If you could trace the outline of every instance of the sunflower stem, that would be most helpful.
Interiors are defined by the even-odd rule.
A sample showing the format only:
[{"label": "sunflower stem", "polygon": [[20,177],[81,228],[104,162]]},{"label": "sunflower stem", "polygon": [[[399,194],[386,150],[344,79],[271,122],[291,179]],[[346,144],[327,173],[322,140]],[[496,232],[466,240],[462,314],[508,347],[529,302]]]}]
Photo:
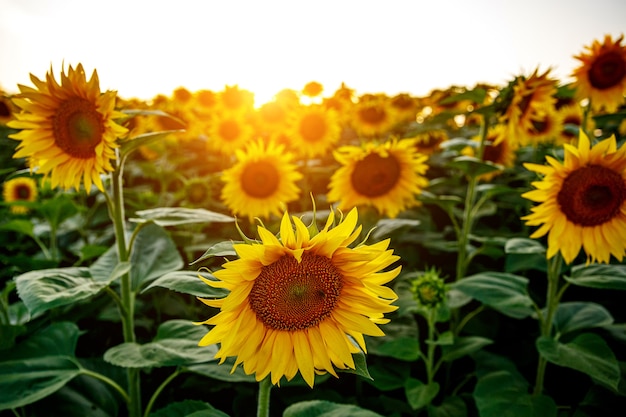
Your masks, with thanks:
[{"label": "sunflower stem", "polygon": [[257,409],[257,417],[269,417],[270,393],[272,385],[271,380],[269,376],[268,376],[259,382],[258,404]]},{"label": "sunflower stem", "polygon": [[148,417],[153,406],[157,398],[166,386],[179,375],[184,372],[177,368],[170,376],[163,381],[155,391],[151,397],[144,411],[143,417]]},{"label": "sunflower stem", "polygon": [[[546,301],[546,310],[544,318],[541,322],[541,336],[546,337],[550,337],[552,332],[553,322],[554,315],[557,309],[562,292],[558,292],[558,284],[560,273],[562,260],[561,255],[557,253],[554,257],[549,260],[548,265],[548,281]],[[543,388],[547,361],[543,356],[539,355],[538,365],[534,390],[534,395],[539,395],[543,392]]]},{"label": "sunflower stem", "polygon": [[[118,167],[112,174],[113,204],[111,208],[111,215],[114,226],[119,263],[129,261],[129,254],[126,237],[124,204],[123,191],[123,162],[121,159]],[[136,339],[134,329],[134,295],[130,275],[127,273],[121,276],[120,286],[122,308],[120,308],[120,313],[122,321],[124,342],[128,343],[134,343]],[[141,396],[140,387],[139,370],[135,368],[127,368],[128,393],[129,397],[128,405],[129,417],[141,417]]]},{"label": "sunflower stem", "polygon": [[427,384],[432,384],[434,377],[434,357],[436,345],[434,340],[435,334],[435,325],[437,310],[434,308],[430,308],[428,314],[427,322],[428,326],[428,342],[426,362]]}]

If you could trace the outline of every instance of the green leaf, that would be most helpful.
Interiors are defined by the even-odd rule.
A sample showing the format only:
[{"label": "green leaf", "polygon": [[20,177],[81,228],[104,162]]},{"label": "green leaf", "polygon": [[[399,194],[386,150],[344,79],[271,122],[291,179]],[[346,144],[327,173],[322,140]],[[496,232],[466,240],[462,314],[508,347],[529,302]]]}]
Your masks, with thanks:
[{"label": "green leaf", "polygon": [[74,353],[79,333],[78,327],[74,323],[66,322],[57,322],[36,333],[10,350],[3,352],[2,359],[0,363],[0,410],[19,407],[39,400],[58,390],[74,377],[80,374],[81,369],[74,357]]},{"label": "green leaf", "polygon": [[37,270],[21,274],[15,278],[18,294],[32,315],[40,313],[56,307],[68,305],[95,295],[113,280],[116,276],[110,276],[108,280],[98,281],[92,277],[89,268],[81,267],[68,267],[51,269]]},{"label": "green leaf", "polygon": [[616,390],[620,379],[620,371],[618,362],[614,354],[605,341],[598,335],[591,333],[585,333],[578,336],[570,342],[564,344],[557,341],[552,338],[543,336],[537,339],[536,344],[539,353],[547,360],[552,363],[565,367],[571,368],[584,373]]},{"label": "green leaf", "polygon": [[376,353],[383,356],[393,357],[393,358],[406,361],[414,361],[418,359],[420,355],[420,349],[419,342],[414,338],[401,337],[399,338],[393,339],[383,343],[377,347]]},{"label": "green leaf", "polygon": [[136,343],[125,343],[111,348],[104,353],[104,360],[115,365],[129,368],[156,367],[192,364],[206,362],[213,360],[217,349],[217,345],[203,346],[198,346],[198,342],[207,332],[206,328],[184,320],[171,320],[160,325],[153,342],[141,345]]},{"label": "green leaf", "polygon": [[470,101],[476,104],[483,104],[487,95],[487,91],[483,88],[478,87],[473,89],[449,96],[439,102],[440,105],[452,104],[461,101]]},{"label": "green leaf", "polygon": [[85,375],[79,375],[53,394],[33,405],[33,415],[38,415],[72,417],[109,417],[118,415],[120,406],[125,407],[114,393],[110,386],[95,378]]},{"label": "green leaf", "polygon": [[609,289],[626,290],[626,265],[608,264],[593,264],[589,265],[577,265],[572,268],[570,276],[564,276],[565,280],[575,285],[594,288]]},{"label": "green leaf", "polygon": [[369,372],[373,379],[365,381],[372,385],[381,391],[389,391],[405,387],[405,381],[410,377],[410,366],[403,362],[392,361],[388,359],[383,360],[375,360],[369,367]]},{"label": "green leaf", "polygon": [[526,255],[535,254],[539,254],[545,257],[546,249],[542,244],[536,240],[531,239],[527,238],[511,238],[506,242],[505,247],[505,253],[510,254]]},{"label": "green leaf", "polygon": [[229,294],[228,290],[220,288],[214,288],[209,286],[198,277],[200,275],[206,279],[211,280],[217,280],[213,275],[205,271],[173,271],[166,274],[152,282],[142,291],[142,293],[154,287],[160,287],[165,288],[182,293],[189,294],[197,297],[208,298],[222,298]]},{"label": "green leaf", "polygon": [[479,350],[483,347],[493,343],[493,341],[489,339],[477,336],[469,336],[465,337],[455,337],[453,345],[446,345],[442,346],[442,360],[448,362],[473,353]]},{"label": "green leaf", "polygon": [[590,302],[564,302],[559,304],[554,317],[554,322],[555,328],[561,335],[578,330],[583,329],[607,326],[613,323],[614,319],[608,310],[601,305]]},{"label": "green leaf", "polygon": [[[228,417],[228,415],[216,409],[208,403],[195,400],[185,400],[185,401],[169,403],[168,405],[154,412],[150,413],[149,417],[178,417],[199,416],[201,415],[207,417]],[[196,414],[200,412],[205,414]]]},{"label": "green leaf", "polygon": [[419,226],[420,221],[415,219],[409,219],[395,218],[393,219],[380,219],[377,223],[372,233],[371,237],[376,241],[382,240],[392,235],[392,234]]},{"label": "green leaf", "polygon": [[286,408],[283,413],[283,417],[344,417],[348,416],[353,417],[382,417],[381,415],[369,410],[363,409],[354,405],[340,404],[319,400],[314,400],[310,401],[304,401],[293,404]]},{"label": "green leaf", "polygon": [[237,254],[233,246],[235,244],[245,243],[242,241],[223,241],[213,245],[208,249],[206,250],[204,254],[190,264],[192,265],[196,264],[206,259],[213,257],[217,257],[236,256]]},{"label": "green leaf", "polygon": [[430,404],[437,395],[440,388],[438,382],[433,382],[429,384],[425,384],[421,381],[410,377],[406,382],[405,387],[405,393],[409,404],[413,410],[418,410]]},{"label": "green leaf", "polygon": [[[176,130],[171,130],[147,133],[139,135],[123,143],[120,150],[123,158],[125,158],[131,153],[140,147],[146,145],[156,142],[165,138],[171,134],[176,133],[184,132],[184,129],[178,129]],[[167,116],[172,119],[177,120],[177,119],[170,115],[162,114]],[[182,123],[181,127],[185,125]]]},{"label": "green leaf", "polygon": [[467,407],[464,401],[459,397],[453,396],[449,396],[444,398],[442,402],[439,406],[435,406],[431,405],[428,408],[428,417],[467,417]]},{"label": "green leaf", "polygon": [[154,280],[169,272],[180,269],[183,265],[183,261],[175,244],[163,228],[153,223],[144,226],[138,233],[134,241],[131,251],[130,260],[131,264],[130,275],[133,289],[138,290],[141,286]]},{"label": "green leaf", "polygon": [[162,227],[169,226],[174,226],[197,223],[233,222],[235,218],[219,213],[200,208],[168,207],[159,208],[137,211],[135,214],[140,217],[129,219],[132,221],[142,223],[148,221],[152,221]]},{"label": "green leaf", "polygon": [[511,273],[533,269],[541,271],[547,271],[546,248],[539,242],[535,240],[526,238],[510,238],[505,245],[505,251],[507,255],[505,266],[505,271]]},{"label": "green leaf", "polygon": [[78,213],[79,209],[75,202],[70,199],[66,194],[57,194],[54,198],[45,200],[40,207],[39,210],[48,221],[52,229],[58,229],[58,226],[64,221]]},{"label": "green leaf", "polygon": [[20,325],[10,325],[0,324],[0,351],[8,349],[14,346],[16,338],[21,335],[25,333],[27,329],[26,326]]},{"label": "green leaf", "polygon": [[528,384],[523,378],[516,376],[505,370],[500,370],[486,375],[478,380],[473,394],[480,417],[501,417],[505,416],[526,417],[557,417],[557,406],[550,397],[539,395],[535,396],[528,393]]},{"label": "green leaf", "polygon": [[21,233],[30,237],[34,237],[34,227],[31,221],[27,220],[19,219],[14,219],[0,225],[0,230],[12,231],[16,232]]},{"label": "green leaf", "polygon": [[362,351],[357,353],[353,353],[352,355],[355,365],[355,369],[342,369],[337,371],[351,373],[358,375],[369,380],[373,379],[370,374],[368,370],[365,354]]},{"label": "green leaf", "polygon": [[448,165],[454,168],[461,170],[465,174],[471,177],[473,177],[500,170],[502,169],[502,166],[493,163],[488,161],[482,161],[478,158],[467,156],[460,156],[455,158]]},{"label": "green leaf", "polygon": [[535,312],[532,308],[533,302],[529,296],[527,290],[528,282],[527,278],[508,273],[492,272],[485,272],[466,277],[451,285],[451,287],[462,292],[510,317],[520,319],[530,316]]}]

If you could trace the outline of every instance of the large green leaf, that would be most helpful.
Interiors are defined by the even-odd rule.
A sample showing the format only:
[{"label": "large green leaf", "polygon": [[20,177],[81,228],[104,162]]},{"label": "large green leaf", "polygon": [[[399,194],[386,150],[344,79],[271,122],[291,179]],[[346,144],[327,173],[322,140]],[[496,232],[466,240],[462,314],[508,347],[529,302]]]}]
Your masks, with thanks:
[{"label": "large green leaf", "polygon": [[348,416],[353,417],[382,417],[381,415],[369,410],[363,409],[354,405],[331,403],[333,402],[318,400],[312,400],[295,403],[286,408],[283,413],[283,417],[344,417]]},{"label": "large green leaf", "polygon": [[451,287],[462,292],[510,317],[520,319],[530,316],[535,312],[532,307],[533,301],[529,296],[527,291],[528,279],[517,275],[507,273],[495,272],[486,272],[463,278],[451,285]]},{"label": "large green leaf", "polygon": [[34,237],[34,227],[32,222],[28,220],[20,219],[13,219],[9,221],[0,225],[0,230],[12,231],[16,232],[21,233],[30,237]]},{"label": "large green leaf", "polygon": [[610,312],[604,306],[590,302],[565,302],[559,304],[554,317],[554,322],[555,328],[561,335],[578,330],[583,329],[606,326],[612,324],[614,320]]},{"label": "large green leaf", "polygon": [[532,269],[542,271],[547,271],[546,250],[542,243],[536,240],[527,238],[512,238],[507,240],[505,247],[506,258],[505,265],[505,271],[511,273]]},{"label": "large green leaf", "polygon": [[535,396],[528,393],[528,384],[524,379],[505,370],[500,370],[488,374],[479,379],[473,394],[480,417],[557,417],[557,406],[550,397],[539,395]]},{"label": "large green leaf", "polygon": [[217,222],[233,222],[235,218],[219,213],[200,208],[168,207],[159,208],[137,211],[135,214],[139,217],[131,219],[131,221],[140,222],[152,221],[160,226],[175,226],[187,224],[198,223],[207,224]]},{"label": "large green leaf", "polygon": [[365,381],[382,391],[389,391],[405,387],[404,386],[406,381],[410,376],[410,366],[403,362],[389,360],[389,359],[383,360],[375,360],[369,365],[368,370],[372,378]]},{"label": "large green leaf", "polygon": [[207,332],[206,328],[184,320],[171,320],[160,325],[153,342],[145,344],[125,343],[111,348],[104,353],[104,360],[115,365],[129,368],[156,367],[192,364],[206,362],[213,360],[217,349],[217,345],[203,346],[198,346],[198,342]]},{"label": "large green leaf", "polygon": [[198,259],[194,260],[191,264],[192,265],[196,264],[206,259],[214,257],[236,256],[237,254],[233,246],[235,244],[243,243],[245,242],[235,241],[230,240],[226,241],[219,242],[213,245],[206,250]]},{"label": "large green leaf", "polygon": [[[118,275],[114,274],[110,276],[108,280],[95,280],[92,276],[88,267],[68,267],[51,269],[37,270],[25,273],[15,278],[18,294],[32,315],[46,311],[53,308],[74,303],[92,296],[110,284]],[[121,273],[126,266],[122,266],[116,271]]]},{"label": "large green leaf", "polygon": [[376,349],[376,354],[383,356],[386,356],[401,360],[413,362],[418,359],[420,355],[420,348],[418,340],[412,337],[399,337],[401,338],[392,339],[381,344]]},{"label": "large green leaf", "polygon": [[572,268],[570,276],[564,276],[567,281],[575,285],[586,287],[609,289],[626,290],[626,265],[602,264],[593,264],[589,265],[577,265]]},{"label": "large green leaf", "polygon": [[443,399],[442,403],[436,406],[432,405],[428,406],[428,417],[467,417],[468,413],[466,404],[460,397],[454,396],[448,396]]},{"label": "large green leaf", "polygon": [[539,353],[548,361],[555,364],[577,370],[586,374],[598,381],[607,385],[616,390],[620,379],[620,371],[619,364],[613,352],[604,340],[598,335],[591,333],[585,333],[578,336],[569,343],[561,343],[552,338],[543,336],[537,339],[536,344]]},{"label": "large green leaf", "polygon": [[235,383],[243,382],[256,383],[255,375],[247,375],[243,370],[242,366],[238,366],[233,371],[233,363],[232,359],[228,359],[222,364],[214,362],[192,365],[187,367],[188,370],[203,376],[226,382]]},{"label": "large green leaf", "polygon": [[79,209],[75,202],[70,199],[67,194],[56,194],[53,198],[45,200],[39,208],[39,210],[48,221],[51,227],[55,229],[64,221],[78,213]]},{"label": "large green leaf", "polygon": [[168,405],[154,412],[150,413],[149,417],[185,417],[194,416],[201,417],[199,416],[208,417],[228,417],[228,415],[216,409],[208,403],[195,400],[185,400],[185,401],[169,403]]},{"label": "large green leaf", "polygon": [[142,226],[135,239],[131,251],[130,261],[131,265],[130,273],[133,289],[138,290],[141,286],[150,282],[160,277],[169,272],[182,268],[183,262],[175,244],[163,228],[153,223]]},{"label": "large green leaf", "polygon": [[10,350],[4,352],[0,364],[0,409],[7,409],[19,407],[39,400],[57,391],[73,378],[80,374],[81,368],[74,356],[74,352],[79,334],[78,328],[75,324],[67,322],[58,322],[51,325],[36,333]]},{"label": "large green leaf", "polygon": [[454,338],[454,343],[451,345],[442,345],[442,360],[449,362],[473,353],[479,350],[483,347],[493,343],[493,341],[489,339],[477,336],[469,336],[465,337],[458,337]]},{"label": "large green leaf", "polygon": [[440,388],[437,382],[426,384],[419,380],[414,378],[409,378],[405,384],[405,394],[409,404],[413,410],[418,410],[430,404],[437,395]]},{"label": "large green leaf", "polygon": [[199,277],[199,275],[208,280],[216,280],[213,275],[205,271],[172,271],[150,283],[142,292],[144,292],[154,287],[160,287],[186,294],[190,294],[197,297],[208,298],[222,298],[229,294],[228,290],[220,288],[213,288],[202,281]]},{"label": "large green leaf", "polygon": [[447,165],[460,170],[465,174],[471,177],[473,177],[500,170],[502,169],[502,166],[492,163],[488,161],[482,161],[478,158],[467,156],[458,156]]}]

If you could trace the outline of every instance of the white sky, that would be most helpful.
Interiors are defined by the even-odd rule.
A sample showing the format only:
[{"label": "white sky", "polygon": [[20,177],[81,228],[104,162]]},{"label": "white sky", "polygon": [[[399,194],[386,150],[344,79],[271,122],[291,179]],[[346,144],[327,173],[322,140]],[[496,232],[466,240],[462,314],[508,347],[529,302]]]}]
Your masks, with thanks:
[{"label": "white sky", "polygon": [[180,85],[193,91],[206,88],[216,91],[235,84],[255,92],[257,105],[284,88],[301,89],[308,81],[319,81],[325,88],[324,94],[331,94],[344,82],[359,93],[409,93],[423,96],[433,89],[457,85],[470,87],[480,81],[502,86],[515,75],[552,67],[554,75],[565,82],[579,62],[572,57],[582,52],[585,46],[609,33],[615,38],[626,33],[626,1],[622,0],[337,0],[105,0],[0,0],[0,88],[10,93],[17,92],[17,83],[30,85],[29,72],[41,78],[52,65],[58,75],[62,65],[82,63],[88,72],[97,69],[102,88],[117,90],[120,96],[148,99],[159,93],[169,94]]}]

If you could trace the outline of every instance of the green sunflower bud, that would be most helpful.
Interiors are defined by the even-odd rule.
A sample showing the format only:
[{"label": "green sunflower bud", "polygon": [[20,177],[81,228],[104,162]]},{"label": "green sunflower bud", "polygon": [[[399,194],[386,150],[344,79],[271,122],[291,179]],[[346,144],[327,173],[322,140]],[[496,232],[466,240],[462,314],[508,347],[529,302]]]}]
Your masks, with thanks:
[{"label": "green sunflower bud", "polygon": [[411,282],[411,290],[414,298],[420,306],[428,308],[435,308],[444,302],[446,295],[446,289],[444,280],[439,276],[439,272],[433,268],[433,269],[426,271]]}]

